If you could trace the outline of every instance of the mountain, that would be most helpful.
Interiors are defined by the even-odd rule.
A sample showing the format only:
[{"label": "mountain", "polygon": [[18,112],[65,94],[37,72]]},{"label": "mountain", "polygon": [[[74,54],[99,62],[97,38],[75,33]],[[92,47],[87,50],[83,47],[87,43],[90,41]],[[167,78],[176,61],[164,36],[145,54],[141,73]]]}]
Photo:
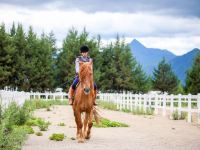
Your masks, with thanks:
[{"label": "mountain", "polygon": [[168,62],[171,64],[173,70],[180,80],[181,80],[182,84],[185,84],[185,81],[187,73],[186,73],[188,69],[192,66],[193,60],[194,60],[196,55],[199,54],[200,54],[200,49],[194,48],[196,49],[194,49],[191,51],[181,56],[178,56]]},{"label": "mountain", "polygon": [[198,53],[200,54],[200,49],[196,48],[185,54],[181,56],[177,56],[167,50],[164,50],[156,48],[147,48],[138,41],[135,38],[129,45],[131,49],[133,55],[136,59],[142,66],[143,70],[149,75],[152,75],[153,73],[154,68],[157,68],[159,62],[160,62],[164,57],[166,61],[171,64],[173,70],[183,85],[185,84],[186,75],[187,70],[192,66],[193,61]]},{"label": "mountain", "polygon": [[133,55],[136,59],[138,63],[139,62],[142,65],[143,69],[147,74],[152,75],[154,68],[156,68],[159,62],[164,58],[168,61],[171,60],[177,56],[166,50],[159,49],[155,48],[147,48],[138,41],[135,39],[129,44]]}]

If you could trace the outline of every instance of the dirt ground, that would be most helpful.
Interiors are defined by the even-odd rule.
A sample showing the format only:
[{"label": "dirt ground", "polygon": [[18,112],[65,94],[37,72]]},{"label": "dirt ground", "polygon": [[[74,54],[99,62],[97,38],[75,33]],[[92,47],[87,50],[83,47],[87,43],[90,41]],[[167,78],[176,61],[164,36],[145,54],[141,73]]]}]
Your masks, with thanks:
[{"label": "dirt ground", "polygon": [[[179,121],[170,120],[167,118],[159,116],[138,116],[121,112],[112,111],[100,109],[100,112],[103,117],[116,121],[120,121],[131,126],[127,128],[92,128],[92,135],[91,139],[82,144],[70,139],[71,137],[75,137],[76,133],[76,127],[72,110],[71,106],[54,106],[51,111],[46,111],[46,109],[41,109],[36,111],[35,114],[36,117],[40,117],[52,123],[49,127],[48,131],[43,132],[43,136],[29,135],[29,136],[22,149],[23,150],[83,150],[81,149],[88,150],[158,150],[156,149],[165,150],[200,150],[200,127],[193,124],[190,124],[183,120]],[[49,136],[53,133],[64,133],[66,137],[63,141],[58,142],[49,140]],[[59,122],[64,122],[67,126],[58,126]],[[37,127],[34,127],[35,131],[39,131]]]}]

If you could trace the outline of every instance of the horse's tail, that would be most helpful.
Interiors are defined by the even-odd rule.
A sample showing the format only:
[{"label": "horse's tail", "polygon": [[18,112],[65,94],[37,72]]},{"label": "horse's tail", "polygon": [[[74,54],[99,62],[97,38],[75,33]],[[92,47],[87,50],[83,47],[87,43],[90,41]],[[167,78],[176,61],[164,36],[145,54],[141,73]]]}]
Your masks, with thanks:
[{"label": "horse's tail", "polygon": [[100,117],[99,111],[94,105],[93,109],[93,113],[94,117],[96,123],[99,124],[101,116]]}]

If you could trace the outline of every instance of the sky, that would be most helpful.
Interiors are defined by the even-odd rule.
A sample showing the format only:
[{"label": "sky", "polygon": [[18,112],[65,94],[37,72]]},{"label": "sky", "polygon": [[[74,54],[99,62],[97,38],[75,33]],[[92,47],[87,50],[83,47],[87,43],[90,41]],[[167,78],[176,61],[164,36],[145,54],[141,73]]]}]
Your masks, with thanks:
[{"label": "sky", "polygon": [[61,48],[63,39],[66,37],[68,30],[73,27],[81,32],[85,26],[91,37],[95,37],[100,33],[104,45],[116,38],[117,34],[124,37],[128,43],[135,39],[139,41],[145,46],[151,48],[157,48],[166,49],[177,55],[181,55],[186,53],[194,48],[200,48],[200,0],[0,0],[0,23],[5,23],[8,31],[13,22],[23,24],[23,25],[27,31],[30,25],[33,27],[34,31],[41,35],[42,31],[47,33],[53,31],[57,40],[57,46]]}]

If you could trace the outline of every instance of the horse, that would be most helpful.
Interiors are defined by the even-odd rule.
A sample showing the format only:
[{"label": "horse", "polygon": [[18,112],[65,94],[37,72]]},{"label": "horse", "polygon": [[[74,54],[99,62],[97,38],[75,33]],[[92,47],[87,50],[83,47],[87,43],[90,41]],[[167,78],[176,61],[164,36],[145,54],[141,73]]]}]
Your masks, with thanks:
[{"label": "horse", "polygon": [[[93,70],[93,66],[92,62],[80,62],[79,65],[79,83],[77,86],[74,97],[73,108],[75,120],[77,127],[77,132],[76,137],[79,143],[84,143],[85,139],[90,139],[91,135],[91,129],[93,125],[93,115],[97,124],[99,121],[98,113],[97,113],[96,109],[93,104],[96,97],[95,93],[94,92]],[[84,122],[82,122],[81,114],[84,113],[85,113],[85,115]]]}]

